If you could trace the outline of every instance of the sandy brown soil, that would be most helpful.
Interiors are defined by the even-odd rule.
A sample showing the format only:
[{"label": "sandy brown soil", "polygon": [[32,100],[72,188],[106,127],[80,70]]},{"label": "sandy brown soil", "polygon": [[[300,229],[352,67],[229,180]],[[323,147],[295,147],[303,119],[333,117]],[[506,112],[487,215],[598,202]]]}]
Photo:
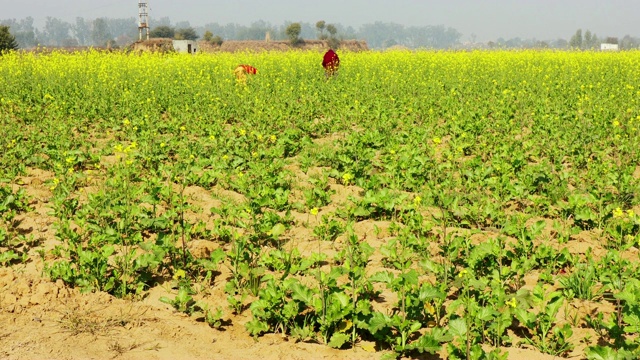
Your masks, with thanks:
[{"label": "sandy brown soil", "polygon": [[0,359],[108,359],[112,358],[131,359],[257,359],[304,359],[310,356],[326,359],[340,359],[344,358],[363,359],[370,358],[371,354],[359,349],[344,351],[335,350],[316,344],[290,342],[278,335],[267,335],[256,341],[249,336],[242,325],[248,318],[240,316],[229,320],[230,324],[222,330],[215,330],[184,315],[173,311],[169,306],[158,301],[159,296],[167,294],[167,290],[160,287],[152,290],[144,300],[135,302],[117,299],[105,293],[81,294],[77,291],[65,288],[60,282],[52,283],[42,279],[36,269],[22,268],[0,270],[2,295],[0,321],[4,325],[0,333]]},{"label": "sandy brown soil", "polygon": [[[59,242],[55,239],[54,218],[48,215],[50,192],[45,183],[52,175],[40,170],[30,170],[28,175],[17,180],[15,186],[25,188],[32,200],[33,211],[20,216],[20,231],[33,237],[38,244],[29,249],[30,258],[26,263],[0,269],[0,358],[5,359],[280,359],[377,359],[383,354],[364,351],[361,344],[354,349],[336,351],[323,344],[300,342],[275,334],[268,334],[255,340],[245,330],[244,325],[250,318],[250,310],[236,316],[228,309],[224,285],[228,270],[223,266],[212,286],[202,286],[196,298],[216,307],[221,305],[224,310],[224,324],[220,330],[214,329],[193,317],[177,312],[169,305],[158,301],[161,296],[176,296],[170,282],[151,288],[143,299],[129,300],[118,299],[106,293],[83,293],[65,286],[62,281],[52,282],[43,275],[43,264],[39,250],[50,250]],[[315,219],[305,214],[294,214],[297,225],[290,235],[290,246],[297,246],[303,255],[320,249],[332,253],[334,244],[310,240]],[[201,216],[211,216],[208,209],[220,203],[220,198],[237,197],[241,195],[222,190],[209,191],[193,186],[186,191],[191,201],[203,209]],[[356,234],[378,248],[389,235],[387,221],[364,221],[354,225]],[[509,359],[550,359],[555,358],[530,349],[508,348]],[[573,302],[563,316],[603,311],[599,304]],[[573,237],[568,245],[573,253],[584,253],[588,246],[597,247],[588,235]],[[332,200],[334,204],[358,191],[354,188],[332,184],[336,191]],[[218,245],[207,240],[189,244],[195,254],[206,254]],[[575,343],[579,342],[587,333],[578,328],[574,332]],[[586,344],[575,348],[571,355],[579,357]],[[446,357],[443,353],[435,356],[425,355],[422,359],[438,359]],[[376,253],[372,258],[373,263],[380,263],[380,255]],[[536,282],[533,274],[530,280]]]},{"label": "sandy brown soil", "polygon": [[[42,278],[33,266],[0,268],[0,322],[4,325],[0,331],[0,358],[5,359],[240,359],[368,359],[377,358],[382,354],[368,352],[359,347],[347,350],[335,350],[320,344],[296,342],[276,334],[268,334],[256,340],[249,336],[242,324],[251,319],[247,316],[236,316],[227,319],[227,325],[221,330],[216,330],[183,314],[173,311],[170,306],[159,301],[158,297],[169,294],[166,288],[159,287],[152,289],[143,301],[132,301],[117,299],[105,293],[81,294],[78,290],[65,288],[61,282],[54,283]],[[509,348],[509,359],[552,359],[552,356],[544,355],[533,350]],[[425,355],[422,359],[440,359],[443,357]]]}]

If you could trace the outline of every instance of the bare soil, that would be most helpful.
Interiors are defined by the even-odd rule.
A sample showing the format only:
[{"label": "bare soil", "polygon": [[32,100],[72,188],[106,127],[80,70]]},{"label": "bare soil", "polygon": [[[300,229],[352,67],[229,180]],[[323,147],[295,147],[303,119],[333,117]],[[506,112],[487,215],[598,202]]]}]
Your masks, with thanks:
[{"label": "bare soil", "polygon": [[[236,316],[228,309],[224,284],[230,272],[223,266],[212,287],[202,287],[197,299],[224,308],[224,324],[220,330],[214,329],[192,317],[175,311],[171,306],[159,301],[160,296],[176,297],[169,281],[150,289],[143,299],[126,300],[118,299],[106,293],[82,293],[76,289],[66,287],[61,281],[53,282],[43,275],[42,253],[46,255],[59,242],[55,237],[54,218],[48,215],[50,191],[44,183],[53,175],[43,170],[30,169],[28,175],[17,179],[14,188],[24,188],[30,196],[34,210],[19,217],[19,228],[22,233],[33,236],[37,241],[29,250],[30,258],[26,263],[0,269],[0,359],[228,359],[366,359],[379,358],[383,352],[371,352],[370,344],[359,344],[352,350],[335,350],[325,345],[311,342],[298,342],[279,334],[270,334],[254,339],[245,331],[244,324],[251,319],[249,309]],[[288,246],[297,246],[303,255],[320,250],[329,253],[335,250],[336,243],[319,242],[314,239],[311,230],[318,219],[304,214],[296,214],[296,227],[290,231]],[[242,195],[220,189],[204,189],[191,186],[186,192],[190,199],[205,211],[197,216],[210,217],[209,209],[220,204],[220,198],[233,198],[242,199]],[[358,237],[377,248],[389,238],[389,221],[363,221],[356,224],[354,229]],[[599,311],[612,312],[601,303],[571,302],[562,316],[564,321]],[[574,237],[567,244],[572,253],[584,253],[589,246],[598,250],[598,245],[588,232]],[[510,359],[554,359],[533,349],[512,347],[508,349]],[[337,205],[358,192],[357,188],[331,184],[336,191],[331,202]],[[204,256],[220,245],[209,241],[200,241],[188,244],[196,256]],[[590,332],[575,325],[573,342],[580,345],[569,355],[580,357],[584,348],[589,344],[579,342]],[[440,354],[423,356],[422,359],[445,359],[444,349]],[[380,253],[372,256],[373,267],[380,269]],[[533,284],[538,276],[533,273],[526,282]],[[391,306],[392,299],[388,298],[387,303],[379,304],[382,308]],[[301,179],[307,176],[298,169],[293,169]],[[481,236],[473,241],[483,241]]]}]

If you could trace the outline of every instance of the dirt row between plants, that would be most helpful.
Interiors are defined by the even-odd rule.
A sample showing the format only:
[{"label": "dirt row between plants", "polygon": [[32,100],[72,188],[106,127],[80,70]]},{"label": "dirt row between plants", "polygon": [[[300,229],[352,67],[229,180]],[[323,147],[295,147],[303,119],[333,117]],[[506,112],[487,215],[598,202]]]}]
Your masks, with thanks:
[{"label": "dirt row between plants", "polygon": [[[106,293],[85,293],[66,287],[61,280],[53,282],[43,276],[43,260],[59,241],[55,237],[55,218],[48,215],[50,191],[44,183],[53,175],[42,170],[30,169],[28,176],[19,178],[15,186],[24,188],[32,200],[33,211],[19,217],[19,231],[36,239],[26,263],[0,268],[0,322],[4,325],[0,331],[0,359],[79,359],[83,358],[102,359],[211,359],[364,359],[379,358],[384,352],[371,352],[374,343],[363,342],[351,350],[338,350],[314,342],[297,342],[280,334],[268,334],[253,340],[243,325],[252,318],[248,309],[237,316],[228,309],[224,285],[231,272],[223,265],[211,288],[202,288],[196,297],[214,306],[220,306],[224,309],[223,326],[219,330],[177,311],[159,300],[161,296],[176,297],[169,281],[150,289],[143,299],[135,300],[118,299]],[[290,246],[297,246],[303,255],[308,255],[320,246],[324,251],[331,252],[332,244],[320,244],[312,239],[309,223],[317,221],[305,214],[297,214],[295,218],[296,226],[289,232]],[[355,224],[354,229],[357,236],[377,248],[388,238],[388,222],[363,221]],[[220,202],[207,190],[191,186],[186,192],[191,200],[204,210]],[[550,359],[555,358],[531,349],[508,348],[509,359]],[[587,247],[595,245],[587,235],[570,240],[568,246],[574,253],[583,253]],[[190,244],[193,254],[208,254],[214,242],[201,241]],[[590,313],[594,311],[614,311],[610,309],[595,309],[589,304],[574,303],[575,313]],[[336,188],[334,203],[345,200],[353,191],[343,188]],[[377,251],[372,258],[376,269],[383,269]],[[445,359],[444,350],[438,355],[423,355],[423,359]],[[571,355],[578,355],[585,346],[576,347]],[[577,340],[586,335],[577,332],[573,334]],[[385,307],[393,302],[387,299]],[[234,194],[217,194],[228,197]]]}]

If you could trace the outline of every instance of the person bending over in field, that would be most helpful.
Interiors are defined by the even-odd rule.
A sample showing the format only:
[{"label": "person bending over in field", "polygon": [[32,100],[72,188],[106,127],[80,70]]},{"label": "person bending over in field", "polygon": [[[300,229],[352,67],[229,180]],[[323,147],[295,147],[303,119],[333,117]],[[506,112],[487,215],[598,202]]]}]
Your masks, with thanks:
[{"label": "person bending over in field", "polygon": [[334,50],[330,49],[324,54],[322,64],[325,70],[325,76],[328,78],[336,75],[340,64],[340,60],[338,56]]},{"label": "person bending over in field", "polygon": [[247,75],[250,75],[257,74],[257,70],[255,67],[248,65],[244,64],[240,64],[235,68],[234,73],[238,81],[245,83],[246,83]]}]

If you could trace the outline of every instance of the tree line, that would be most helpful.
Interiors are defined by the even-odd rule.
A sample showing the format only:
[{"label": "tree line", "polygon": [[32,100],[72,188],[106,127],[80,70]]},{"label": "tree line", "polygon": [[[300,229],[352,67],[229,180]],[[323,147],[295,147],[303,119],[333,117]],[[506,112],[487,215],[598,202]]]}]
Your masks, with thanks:
[{"label": "tree line", "polygon": [[47,17],[44,26],[37,28],[32,17],[28,17],[20,20],[12,19],[0,20],[0,25],[7,26],[18,44],[19,48],[27,49],[39,46],[69,47],[86,46],[106,46],[126,43],[135,40],[138,35],[136,18],[120,19],[98,18],[90,20],[79,17],[72,23],[53,17]]},{"label": "tree line", "polygon": [[[322,20],[314,24],[302,22],[295,23],[291,22],[276,25],[260,20],[249,25],[209,23],[202,26],[193,26],[187,21],[172,23],[168,17],[163,17],[151,22],[150,36],[190,39],[201,39],[208,38],[220,41],[229,40],[264,40],[267,33],[274,40],[292,40],[291,29],[295,30],[298,39],[322,39],[333,41],[352,39],[365,40],[370,48],[384,48],[396,45],[412,48],[434,48],[441,49],[454,47],[460,44],[462,34],[455,29],[441,25],[435,26],[405,26],[400,24],[379,22],[363,25],[357,30],[352,27],[339,24],[329,24]],[[19,47],[26,49],[38,46],[72,47],[79,46],[122,46],[138,40],[137,18],[133,17],[112,19],[106,18],[86,19],[78,16],[72,23],[53,17],[47,17],[43,26],[37,28],[32,17],[18,20],[14,19],[0,20],[0,25],[8,26]]]},{"label": "tree line", "polygon": [[616,37],[609,36],[603,39],[601,39],[594,33],[587,29],[583,35],[582,29],[578,29],[574,35],[570,38],[569,45],[571,48],[584,50],[599,49],[602,43],[615,44],[624,50],[636,49],[640,48],[640,38],[627,35],[620,39]]},{"label": "tree line", "polygon": [[[599,48],[601,42],[615,41],[621,49],[636,49],[640,47],[640,38],[627,35],[621,38],[608,37],[601,40],[595,33],[579,29],[567,40],[561,38],[553,40],[522,39],[518,37],[507,39],[502,38],[484,43],[477,43],[472,33],[470,41],[463,41],[461,33],[453,28],[442,25],[406,26],[396,23],[378,22],[362,25],[359,29],[339,24],[329,24],[322,20],[314,24],[302,22],[288,22],[276,25],[260,20],[247,25],[210,23],[200,26],[193,26],[187,21],[172,23],[169,16],[151,20],[151,36],[193,40],[200,39],[219,44],[226,40],[265,40],[266,36],[273,40],[288,40],[294,43],[303,39],[321,39],[328,40],[334,48],[340,40],[351,39],[365,40],[371,49],[382,49],[392,47],[447,49],[454,48],[520,48],[593,49]],[[0,25],[8,26],[13,37],[19,48],[27,49],[39,46],[73,47],[82,46],[125,46],[138,39],[137,19],[133,17],[127,18],[106,18],[86,19],[78,16],[73,23],[52,17],[47,17],[43,26],[35,27],[32,16],[21,20],[11,19],[0,20]]]}]

